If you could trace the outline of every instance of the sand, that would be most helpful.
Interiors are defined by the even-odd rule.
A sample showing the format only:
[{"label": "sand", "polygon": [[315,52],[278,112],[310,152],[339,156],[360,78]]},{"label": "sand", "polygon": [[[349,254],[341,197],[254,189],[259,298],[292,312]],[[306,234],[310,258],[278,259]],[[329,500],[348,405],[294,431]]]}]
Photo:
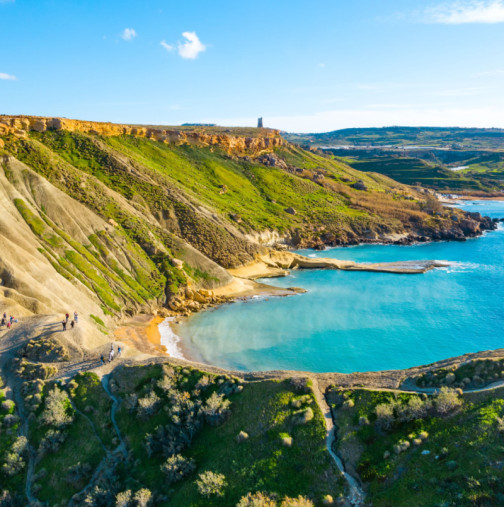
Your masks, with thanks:
[{"label": "sand", "polygon": [[167,356],[166,349],[161,343],[161,336],[159,332],[158,326],[164,319],[164,317],[141,314],[130,319],[114,330],[114,336],[117,341],[120,341],[129,346],[136,349],[140,352],[147,354],[156,355]]}]

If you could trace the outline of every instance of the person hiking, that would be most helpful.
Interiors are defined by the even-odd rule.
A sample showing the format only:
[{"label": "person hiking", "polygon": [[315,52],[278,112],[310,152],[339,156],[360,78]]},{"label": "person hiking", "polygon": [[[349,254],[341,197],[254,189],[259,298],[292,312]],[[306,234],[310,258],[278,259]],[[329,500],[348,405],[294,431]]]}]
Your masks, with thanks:
[{"label": "person hiking", "polygon": [[69,313],[66,313],[65,316],[66,318],[66,322],[68,322],[69,318]]},{"label": "person hiking", "polygon": [[100,357],[101,366],[102,365],[106,364],[105,363],[103,353]]},{"label": "person hiking", "polygon": [[121,348],[122,347],[118,346],[117,355],[118,359],[121,355]]},{"label": "person hiking", "polygon": [[78,323],[78,314],[75,310],[74,312],[74,319],[75,323]]},{"label": "person hiking", "polygon": [[11,324],[9,321],[7,324],[7,329],[10,329],[11,328]]},{"label": "person hiking", "polygon": [[72,319],[70,326],[71,324],[71,328],[73,329],[75,325],[75,321],[73,320]]},{"label": "person hiking", "polygon": [[12,325],[14,318],[11,314],[10,316],[10,322]]},{"label": "person hiking", "polygon": [[2,318],[0,325],[0,326],[4,326],[5,324],[5,318]]},{"label": "person hiking", "polygon": [[109,354],[109,363],[113,361],[114,357],[115,353],[114,355],[114,351],[112,348]]},{"label": "person hiking", "polygon": [[67,322],[64,320],[62,322],[63,331],[66,331]]}]

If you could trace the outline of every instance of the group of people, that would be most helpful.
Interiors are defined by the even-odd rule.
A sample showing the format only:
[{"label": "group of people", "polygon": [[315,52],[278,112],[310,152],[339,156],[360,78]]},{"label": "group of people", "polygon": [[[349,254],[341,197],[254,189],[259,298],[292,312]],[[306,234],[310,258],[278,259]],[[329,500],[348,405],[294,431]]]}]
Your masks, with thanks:
[{"label": "group of people", "polygon": [[[111,348],[110,348],[108,361],[109,363],[113,361],[116,356],[116,353],[114,348],[114,344],[111,344]],[[117,357],[118,359],[121,355],[122,350],[120,346],[118,346],[117,351]],[[103,354],[100,357],[101,366],[105,364],[105,360]]]},{"label": "group of people", "polygon": [[9,319],[7,319],[7,315],[4,311],[0,324],[0,327],[3,327],[4,325],[9,329],[11,328],[13,324],[18,322],[17,318],[16,320],[11,314],[9,317]]},{"label": "group of people", "polygon": [[[65,318],[62,322],[63,331],[66,331],[68,322],[70,316],[69,313],[67,313],[65,314]],[[70,325],[72,329],[73,329],[78,322],[78,314],[75,310],[74,313],[74,318],[71,322]]]}]

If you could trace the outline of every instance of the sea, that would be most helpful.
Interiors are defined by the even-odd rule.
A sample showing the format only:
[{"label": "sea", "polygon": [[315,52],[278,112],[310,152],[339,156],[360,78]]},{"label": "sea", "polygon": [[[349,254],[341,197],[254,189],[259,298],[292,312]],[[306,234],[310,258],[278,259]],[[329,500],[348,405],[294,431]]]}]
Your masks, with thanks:
[{"label": "sea", "polygon": [[[313,257],[329,257],[364,262],[384,262],[431,259],[449,261],[449,266],[416,275],[326,270],[293,270],[290,276],[262,281],[280,287],[296,286],[306,289],[307,293],[284,297],[257,297],[224,305],[195,315],[177,328],[177,336],[166,329],[167,337],[177,355],[185,354],[198,361],[231,369],[250,371],[283,369],[318,372],[349,372],[408,368],[467,353],[504,347],[504,227],[500,224],[497,230],[463,242],[437,242],[407,246],[385,245],[364,245],[334,248],[323,251],[301,250],[301,254]],[[504,217],[504,201],[470,201],[459,204],[461,208],[497,218]]]}]

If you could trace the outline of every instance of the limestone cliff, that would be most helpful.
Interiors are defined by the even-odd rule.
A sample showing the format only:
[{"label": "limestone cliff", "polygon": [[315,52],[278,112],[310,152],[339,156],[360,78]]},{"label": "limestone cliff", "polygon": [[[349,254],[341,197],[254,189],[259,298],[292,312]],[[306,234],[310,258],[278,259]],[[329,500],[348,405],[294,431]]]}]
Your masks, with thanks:
[{"label": "limestone cliff", "polygon": [[224,150],[229,154],[237,155],[242,154],[257,154],[284,145],[285,142],[277,130],[261,129],[256,136],[246,136],[221,133],[213,133],[209,131],[196,128],[189,130],[184,130],[173,127],[157,127],[128,125],[103,122],[97,122],[67,119],[30,116],[0,116],[0,136],[11,134],[19,136],[25,136],[27,132],[32,131],[43,132],[47,130],[61,130],[109,136],[131,135],[132,136],[150,139],[160,142],[177,145],[216,146]]}]

